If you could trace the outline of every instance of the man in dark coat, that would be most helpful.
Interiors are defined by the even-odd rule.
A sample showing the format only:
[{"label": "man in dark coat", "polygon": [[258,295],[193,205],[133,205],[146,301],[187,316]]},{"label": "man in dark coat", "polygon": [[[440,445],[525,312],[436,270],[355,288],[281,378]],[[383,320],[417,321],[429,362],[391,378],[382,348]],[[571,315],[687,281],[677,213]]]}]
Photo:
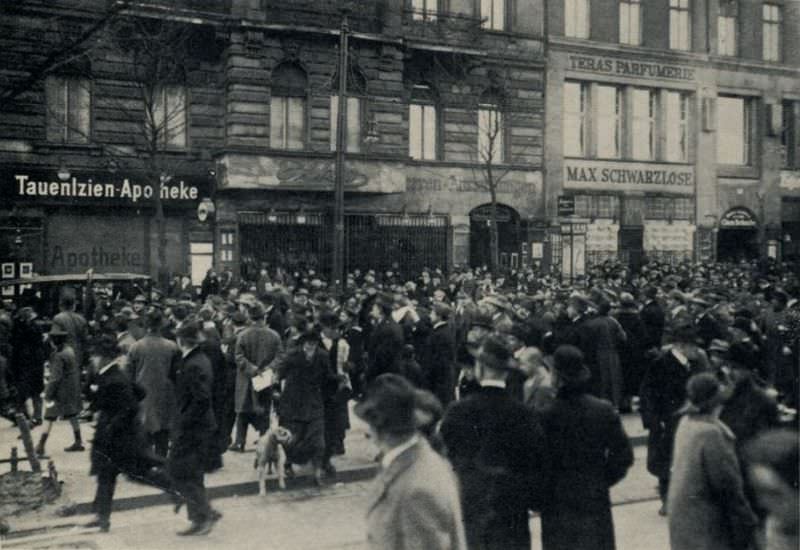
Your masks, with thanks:
[{"label": "man in dark coat", "polygon": [[632,397],[638,395],[645,369],[645,354],[647,338],[647,333],[632,295],[628,293],[621,293],[620,298],[620,308],[615,317],[625,332],[626,338],[621,344],[618,351],[623,380],[623,402],[621,408],[622,412],[630,412]]},{"label": "man in dark coat", "polygon": [[208,534],[221,516],[209,504],[204,483],[204,477],[212,434],[217,429],[212,405],[213,379],[212,366],[208,358],[199,346],[202,339],[199,323],[193,320],[183,323],[177,332],[178,343],[182,354],[182,362],[175,375],[175,383],[178,412],[168,462],[168,471],[177,493],[186,501],[188,516],[192,526],[178,534],[183,536]]},{"label": "man in dark coat", "polygon": [[610,402],[588,395],[583,388],[591,374],[584,365],[581,352],[573,346],[560,346],[554,354],[553,383],[557,390],[556,399],[541,413],[552,467],[541,515],[542,527],[542,545],[544,550],[569,550],[582,549],[613,550],[615,546],[609,488],[624,478],[634,459],[632,449],[619,416]]},{"label": "man in dark coat", "polygon": [[293,441],[287,450],[287,463],[305,463],[311,461],[314,469],[316,483],[321,486],[323,474],[322,468],[325,454],[325,427],[324,423],[326,392],[335,376],[331,368],[327,353],[321,349],[319,335],[313,331],[307,331],[299,337],[299,346],[285,357],[275,362],[278,378],[284,381],[279,403],[278,412],[280,424],[292,433]]},{"label": "man in dark coat", "polygon": [[[20,311],[13,326],[12,335],[12,354],[10,361],[9,372],[11,383],[16,390],[17,409],[25,413],[35,426],[42,423],[42,407],[43,403],[41,395],[44,389],[44,363],[47,358],[48,354],[44,344],[42,331],[36,322],[37,315],[34,309],[30,307],[23,307]],[[28,399],[32,400],[32,408],[28,408]]]},{"label": "man in dark coat", "polygon": [[435,302],[432,306],[430,316],[433,327],[422,355],[422,367],[427,380],[427,387],[439,400],[445,408],[454,399],[456,378],[455,367],[455,341],[452,328],[449,323],[452,311],[450,307],[442,302]]},{"label": "man in dark coat", "polygon": [[645,351],[654,349],[657,350],[661,348],[664,333],[665,319],[665,313],[661,305],[657,299],[658,289],[654,286],[644,288],[643,294],[645,301],[640,313],[641,320],[644,325],[646,335],[646,339],[642,346]]},{"label": "man in dark coat", "polygon": [[340,456],[345,454],[345,447],[344,443],[346,432],[350,427],[348,402],[353,390],[348,375],[350,351],[349,344],[340,334],[338,317],[331,311],[323,311],[320,316],[321,338],[321,348],[323,352],[328,354],[330,369],[336,376],[329,376],[326,385],[323,389],[325,414],[325,452],[323,468],[328,475],[335,475],[336,470],[331,461],[333,456]]},{"label": "man in dark coat", "polygon": [[87,527],[99,527],[101,531],[108,531],[117,476],[122,473],[134,481],[144,482],[166,490],[170,490],[171,482],[165,471],[154,468],[163,464],[164,460],[150,452],[150,445],[137,417],[140,402],[145,390],[131,381],[120,366],[124,358],[120,355],[115,336],[111,334],[101,335],[91,358],[97,372],[92,375],[90,399],[92,410],[98,413],[97,422],[91,453],[91,474],[97,476],[97,488],[93,506],[96,517]]},{"label": "man in dark coat", "polygon": [[371,307],[370,316],[375,323],[369,337],[368,352],[369,363],[364,377],[367,383],[381,374],[395,372],[396,366],[401,355],[404,344],[404,337],[402,329],[392,318],[392,303],[390,299],[378,298]]},{"label": "man in dark coat", "polygon": [[528,511],[538,509],[542,502],[543,489],[547,474],[544,439],[540,425],[525,405],[509,396],[505,388],[505,381],[511,368],[511,353],[499,336],[489,336],[483,342],[476,358],[475,373],[481,386],[478,391],[450,405],[445,414],[441,427],[442,439],[461,486],[461,497],[468,548],[482,550],[528,550],[531,546]]}]

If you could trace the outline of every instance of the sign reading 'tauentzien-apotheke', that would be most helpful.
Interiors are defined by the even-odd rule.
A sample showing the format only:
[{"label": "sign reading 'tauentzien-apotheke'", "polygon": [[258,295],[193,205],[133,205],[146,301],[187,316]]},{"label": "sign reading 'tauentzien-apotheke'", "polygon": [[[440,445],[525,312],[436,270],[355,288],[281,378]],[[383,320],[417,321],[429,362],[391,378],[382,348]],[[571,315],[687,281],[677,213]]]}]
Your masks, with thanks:
[{"label": "sign reading 'tauentzien-apotheke'", "polygon": [[636,77],[658,79],[668,79],[690,81],[695,80],[695,69],[688,67],[648,61],[636,61],[596,56],[569,55],[570,69],[576,70]]},{"label": "sign reading 'tauentzien-apotheke'", "polygon": [[583,189],[597,189],[643,191],[666,191],[687,194],[694,193],[694,168],[689,165],[680,165],[657,163],[642,163],[567,159],[564,163],[564,188]]}]

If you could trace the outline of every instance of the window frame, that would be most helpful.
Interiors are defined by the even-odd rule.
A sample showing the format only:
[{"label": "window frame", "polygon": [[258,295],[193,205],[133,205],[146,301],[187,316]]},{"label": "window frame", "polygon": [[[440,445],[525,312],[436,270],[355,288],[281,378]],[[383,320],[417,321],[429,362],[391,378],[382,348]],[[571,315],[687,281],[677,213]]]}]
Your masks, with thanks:
[{"label": "window frame", "polygon": [[[158,109],[163,108],[164,121],[158,120],[154,122],[158,125],[156,128],[164,128],[159,133],[159,147],[165,151],[171,150],[176,151],[181,151],[189,149],[189,107],[190,103],[189,90],[186,85],[175,83],[156,87],[153,91],[153,95],[158,97],[153,101],[156,106],[153,113],[153,117],[158,116],[161,111]],[[165,119],[168,115],[168,90],[174,90],[179,89],[183,96],[182,123],[183,145],[177,145],[169,143],[169,121]]]},{"label": "window frame", "polygon": [[[45,140],[52,144],[73,145],[88,145],[93,139],[94,125],[94,92],[92,80],[78,75],[66,74],[54,74],[47,76],[44,83],[45,129]],[[84,133],[79,129],[71,128],[70,119],[70,111],[71,83],[77,87],[86,86],[88,103],[86,117],[88,127]],[[60,113],[54,108],[49,91],[53,82],[57,83],[59,89],[58,93],[63,96],[64,104],[63,119],[59,120]],[[61,135],[55,140],[51,136],[57,132]],[[78,139],[71,138],[74,134]]]},{"label": "window frame", "polygon": [[[618,8],[619,14],[619,43],[630,46],[642,46],[642,4],[641,0],[619,0]],[[635,19],[630,16],[635,6],[636,14],[636,35],[635,40],[630,39],[632,34],[630,27],[631,21]],[[627,7],[627,14],[623,17],[623,7]],[[623,30],[626,30],[627,40],[623,39]],[[625,25],[627,22],[627,28]]]},{"label": "window frame", "polygon": [[[589,82],[576,80],[564,80],[564,88],[568,85],[573,85],[578,87],[579,99],[579,106],[580,110],[577,112],[568,111],[564,107],[562,117],[562,148],[563,156],[570,158],[588,158],[590,155],[590,149],[591,141],[589,138],[590,134],[591,116],[591,86]],[[577,117],[580,128],[578,133],[580,141],[580,150],[578,155],[569,154],[566,140],[567,134],[565,130],[568,116],[573,117]],[[567,97],[565,90],[561,97]]]},{"label": "window frame", "polygon": [[[592,126],[592,138],[594,154],[594,158],[605,160],[618,160],[623,158],[623,127],[624,87],[620,85],[609,83],[599,83],[593,83],[592,90],[592,111],[593,115]],[[598,146],[601,142],[605,143],[605,140],[601,140],[601,132],[603,128],[602,121],[610,116],[600,114],[601,107],[600,102],[601,95],[600,90],[603,88],[614,89],[614,110],[610,117],[614,122],[613,126],[615,134],[614,141],[615,150],[612,156],[601,155]]]},{"label": "window frame", "polygon": [[[286,151],[302,151],[308,149],[310,129],[309,118],[309,99],[310,93],[308,75],[307,71],[297,63],[289,62],[277,64],[272,72],[272,82],[270,93],[269,146],[272,149]],[[301,119],[303,126],[299,147],[289,147],[289,139],[290,104],[290,98],[300,98],[302,107]],[[305,82],[302,91],[299,86],[288,85],[277,80],[276,72],[282,68],[294,69],[302,73]],[[281,145],[274,143],[273,136],[274,129],[272,123],[275,117],[274,110],[277,101],[282,103],[283,118],[282,123],[283,132]]]},{"label": "window frame", "polygon": [[[661,106],[663,126],[661,133],[663,140],[663,149],[661,157],[663,161],[667,162],[684,164],[690,162],[690,157],[692,133],[691,123],[692,115],[692,105],[691,101],[692,95],[691,91],[672,89],[664,89],[660,98],[662,102]],[[669,116],[669,97],[672,93],[678,96],[679,115],[677,127],[679,134],[678,142],[680,155],[677,159],[670,156],[670,139],[673,126],[669,123],[675,118]]]},{"label": "window frame", "polygon": [[[748,96],[742,96],[731,94],[718,94],[717,99],[717,113],[716,117],[718,122],[717,134],[716,161],[717,166],[740,168],[751,167],[755,166],[756,161],[755,156],[754,140],[755,126],[754,115],[756,108],[756,98]],[[728,163],[720,161],[720,143],[719,136],[722,132],[721,121],[730,118],[720,116],[720,106],[723,98],[739,100],[743,102],[743,139],[742,144],[743,150],[744,162],[740,163]]]},{"label": "window frame", "polygon": [[784,167],[789,169],[800,170],[800,99],[787,99],[782,100],[781,106],[783,113],[783,129],[781,137],[781,143],[785,149],[784,162]]},{"label": "window frame", "polygon": [[[440,14],[440,0],[409,0],[409,4],[413,21],[424,21],[435,22]],[[422,4],[420,6],[416,4]]]},{"label": "window frame", "polygon": [[[484,30],[504,32],[508,30],[508,22],[509,15],[508,4],[508,0],[476,0],[478,3],[478,10],[481,20],[481,26]],[[498,24],[495,17],[497,15],[495,6],[501,6],[500,22]],[[484,7],[488,3],[490,7],[488,14]]]},{"label": "window frame", "polygon": [[[347,105],[346,136],[345,153],[363,153],[364,133],[366,123],[366,98],[360,95],[352,94],[346,94]],[[338,127],[338,99],[339,95],[338,90],[330,95],[329,116],[330,152],[337,152],[336,146]],[[358,106],[357,139],[356,138],[355,149],[351,149],[350,136],[350,122],[349,118],[352,105],[348,102],[352,101]]]},{"label": "window frame", "polygon": [[505,103],[501,95],[489,92],[482,94],[478,103],[477,113],[477,159],[479,164],[484,164],[486,161],[483,154],[485,140],[483,138],[484,134],[481,121],[484,113],[487,113],[489,118],[489,124],[493,124],[492,120],[499,121],[493,123],[499,125],[498,133],[500,140],[499,147],[495,140],[492,147],[498,151],[500,157],[499,162],[493,154],[492,165],[502,165],[507,163],[509,158],[507,149],[508,145],[508,129],[505,124],[507,119],[506,114]]},{"label": "window frame", "polygon": [[[440,118],[442,112],[439,105],[438,95],[433,87],[425,83],[412,84],[408,107],[408,134],[409,146],[408,150],[410,158],[415,161],[435,161],[441,159],[441,145],[442,141],[440,133],[442,126]],[[420,135],[422,139],[419,157],[414,156],[412,149],[412,107],[418,107],[422,109],[421,120]],[[433,129],[432,134],[425,131],[427,130],[425,110],[429,108],[433,109]],[[426,137],[431,135],[434,141],[433,152],[433,158],[426,158]]]},{"label": "window frame", "polygon": [[[780,62],[782,59],[782,27],[783,15],[781,10],[782,6],[778,4],[767,2],[763,2],[762,7],[762,60],[769,62]],[[768,18],[768,11],[773,12],[773,18]],[[772,32],[767,32],[769,28]]]},{"label": "window frame", "polygon": [[[564,36],[569,38],[588,39],[591,37],[591,0],[564,0]],[[578,7],[583,9],[582,18],[576,17],[579,13]],[[582,23],[580,29],[577,23]]]},{"label": "window frame", "polygon": [[[631,120],[629,126],[623,122],[623,128],[630,128],[630,131],[626,138],[629,145],[629,156],[631,160],[642,162],[655,161],[659,158],[659,149],[658,145],[659,135],[659,121],[660,107],[658,93],[659,89],[650,87],[632,86],[629,91],[628,100],[630,103],[630,109],[623,112],[626,115],[630,114]],[[637,105],[636,96],[637,92],[642,92],[647,93],[647,114],[646,119],[649,148],[649,155],[645,157],[636,156],[636,143],[639,143],[641,137],[637,133],[638,125],[636,121],[646,117],[636,116],[635,110]]]},{"label": "window frame", "polygon": [[[669,0],[669,49],[677,51],[692,51],[692,33],[691,0]],[[681,32],[684,22],[685,17],[686,36],[684,37]],[[682,39],[685,38],[685,43],[684,45]],[[676,23],[678,25],[676,30]]]}]

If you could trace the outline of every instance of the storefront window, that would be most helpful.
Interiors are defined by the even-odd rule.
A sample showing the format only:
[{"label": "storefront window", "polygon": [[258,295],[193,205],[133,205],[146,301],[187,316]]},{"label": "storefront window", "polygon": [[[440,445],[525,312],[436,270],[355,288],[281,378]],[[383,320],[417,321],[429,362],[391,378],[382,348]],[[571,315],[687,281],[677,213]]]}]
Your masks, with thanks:
[{"label": "storefront window", "polygon": [[687,51],[691,49],[691,21],[689,9],[689,0],[670,0],[670,17],[669,21],[670,29],[670,36],[669,45],[670,49]]},{"label": "storefront window", "polygon": [[435,96],[428,85],[415,85],[412,90],[411,104],[409,106],[409,156],[416,160],[435,160],[437,156],[437,113]]},{"label": "storefront window", "polygon": [[588,39],[590,34],[589,18],[590,10],[589,0],[565,0],[565,36],[577,38]]},{"label": "storefront window", "polygon": [[619,23],[620,43],[624,44],[637,46],[641,44],[641,4],[640,0],[620,0],[619,7]]},{"label": "storefront window", "polygon": [[564,128],[564,155],[570,157],[584,157],[586,152],[585,140],[586,126],[587,85],[579,82],[565,82],[563,98],[564,102],[564,118],[563,122]]},{"label": "storefront window", "polygon": [[307,79],[305,72],[298,66],[294,64],[282,64],[272,74],[272,94],[270,106],[270,146],[274,149],[281,149],[297,150],[305,148]]},{"label": "storefront window", "polygon": [[87,79],[56,76],[51,76],[46,79],[45,84],[47,107],[47,137],[48,141],[64,143],[88,143],[90,135],[91,121],[91,103],[90,84]]},{"label": "storefront window", "polygon": [[762,27],[763,59],[766,61],[780,61],[780,33],[781,17],[780,6],[772,4],[765,3],[762,8]]},{"label": "storefront window", "polygon": [[665,100],[666,143],[665,160],[672,162],[686,162],[688,159],[688,149],[687,145],[689,133],[688,131],[689,107],[688,94],[669,91],[665,93]]},{"label": "storefront window", "polygon": [[750,100],[741,97],[719,96],[717,101],[718,109],[718,129],[716,133],[717,141],[717,164],[738,165],[746,165],[750,164],[749,151],[750,127]]},{"label": "storefront window", "polygon": [[597,115],[596,134],[596,153],[598,158],[616,158],[620,157],[621,106],[619,88],[612,86],[596,85],[596,101],[595,105]]},{"label": "storefront window", "polygon": [[656,94],[654,90],[642,89],[633,89],[631,94],[633,122],[632,126],[631,149],[633,158],[637,160],[651,160],[655,158],[655,139],[656,107]]}]

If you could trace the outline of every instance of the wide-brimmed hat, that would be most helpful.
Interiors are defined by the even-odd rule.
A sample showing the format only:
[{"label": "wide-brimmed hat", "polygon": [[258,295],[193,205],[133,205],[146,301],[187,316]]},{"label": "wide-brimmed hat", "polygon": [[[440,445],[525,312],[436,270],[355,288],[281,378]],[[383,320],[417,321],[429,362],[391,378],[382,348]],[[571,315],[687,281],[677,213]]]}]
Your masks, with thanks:
[{"label": "wide-brimmed hat", "polygon": [[366,392],[366,398],[354,407],[354,413],[369,424],[378,432],[400,434],[413,433],[416,428],[414,413],[417,402],[417,396],[414,386],[402,376],[391,373],[379,375],[369,386]]},{"label": "wide-brimmed hat", "polygon": [[584,363],[583,353],[577,347],[569,345],[562,345],[557,348],[554,354],[554,362],[553,369],[557,374],[560,379],[572,384],[578,384],[588,381],[591,376],[591,373]]}]

